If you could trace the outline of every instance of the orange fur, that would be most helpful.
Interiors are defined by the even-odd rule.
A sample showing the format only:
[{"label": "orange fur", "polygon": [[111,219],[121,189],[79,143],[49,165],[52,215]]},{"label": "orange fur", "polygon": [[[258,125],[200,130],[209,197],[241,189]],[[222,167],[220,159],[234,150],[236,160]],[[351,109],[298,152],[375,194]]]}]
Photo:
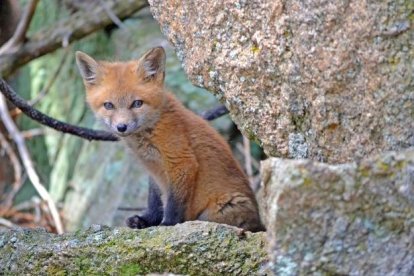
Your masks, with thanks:
[{"label": "orange fur", "polygon": [[[252,231],[263,230],[254,194],[249,186],[247,178],[233,157],[229,146],[217,132],[204,120],[184,107],[175,97],[164,88],[164,71],[162,70],[149,78],[146,74],[146,65],[144,57],[138,61],[120,62],[95,62],[84,54],[78,54],[77,58],[86,60],[87,66],[84,73],[85,84],[87,101],[98,118],[103,120],[126,144],[157,183],[161,190],[163,203],[165,204],[167,191],[172,191],[181,201],[186,203],[185,220],[205,220],[233,225]],[[124,135],[116,132],[116,126],[121,123],[132,127],[133,131]],[[130,108],[130,103],[135,100],[142,100],[143,104],[141,108]],[[102,106],[106,102],[111,102],[115,105],[115,110],[107,110]]]}]

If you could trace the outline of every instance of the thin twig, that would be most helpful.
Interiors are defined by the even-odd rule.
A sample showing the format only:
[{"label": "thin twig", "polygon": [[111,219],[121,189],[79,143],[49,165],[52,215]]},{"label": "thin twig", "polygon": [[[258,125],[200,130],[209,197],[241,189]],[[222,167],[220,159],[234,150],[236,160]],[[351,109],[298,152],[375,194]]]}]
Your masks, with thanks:
[{"label": "thin twig", "polygon": [[[253,180],[252,160],[251,156],[250,147],[250,140],[248,139],[244,136],[242,136],[243,138],[243,150],[244,154],[245,166],[246,173],[250,182],[252,186],[254,185]],[[253,186],[252,188],[254,188]]]},{"label": "thin twig", "polygon": [[12,109],[9,111],[10,116],[14,119],[19,116],[22,112],[20,109],[16,108]]},{"label": "thin twig", "polygon": [[39,0],[31,0],[27,5],[25,9],[19,22],[15,32],[11,38],[0,48],[0,55],[7,53],[9,54],[15,52],[24,42],[26,38],[26,34],[30,25],[30,23],[35,12],[37,4],[38,4]]},{"label": "thin twig", "polygon": [[64,231],[62,222],[55,204],[53,200],[46,189],[41,183],[38,175],[35,170],[29,153],[25,144],[24,138],[22,137],[13,121],[8,113],[6,101],[3,95],[0,95],[0,116],[2,120],[4,125],[15,142],[23,164],[30,180],[41,198],[47,202],[52,217],[57,231],[60,235]]},{"label": "thin twig", "polygon": [[51,213],[50,210],[49,206],[43,202],[40,202],[34,210],[35,210],[34,217],[34,221],[35,223],[39,223],[42,219],[44,219],[48,222],[53,221],[53,217],[50,216]]},{"label": "thin twig", "polygon": [[0,217],[0,225],[6,226],[6,227],[10,228],[14,228],[18,227],[17,225],[8,220],[4,218]]},{"label": "thin twig", "polygon": [[37,136],[41,136],[45,134],[46,133],[45,129],[41,128],[36,128],[34,129],[27,130],[25,131],[21,131],[21,134],[24,139],[30,139]]},{"label": "thin twig", "polygon": [[123,23],[119,18],[108,6],[106,2],[102,0],[98,0],[100,4],[104,9],[106,13],[115,25],[121,29],[127,29]]},{"label": "thin twig", "polygon": [[38,198],[36,196],[33,200],[34,204],[34,219],[35,223],[37,223],[41,221],[41,200]]},{"label": "thin twig", "polygon": [[22,170],[19,159],[18,158],[13,149],[0,130],[0,144],[7,154],[11,163],[12,163],[14,171],[14,181],[12,187],[12,189],[8,194],[3,204],[5,207],[7,209],[11,207],[15,196],[20,189],[22,185]]},{"label": "thin twig", "polygon": [[[251,176],[248,175],[250,174],[247,169],[245,167],[246,173],[249,177],[249,181],[251,185],[252,190],[256,192],[259,189],[260,185],[260,175],[258,175],[254,176],[252,171]],[[246,160],[246,147],[244,146],[240,143],[236,143],[236,150],[245,157],[245,160]],[[258,171],[260,167],[259,162],[253,158],[252,159],[250,154],[250,161],[251,167]],[[245,161],[245,164],[247,164],[246,161]]]},{"label": "thin twig", "polygon": [[13,206],[13,209],[18,212],[34,209],[37,204],[38,206],[40,200],[37,196],[33,196],[32,198],[28,200],[17,204]]},{"label": "thin twig", "polygon": [[228,110],[224,105],[220,105],[218,106],[213,108],[209,110],[203,112],[200,116],[204,118],[205,120],[210,121],[214,120],[230,112]]},{"label": "thin twig", "polygon": [[118,207],[117,210],[122,211],[142,211],[146,209],[147,208],[140,207],[142,208],[138,207]]},{"label": "thin twig", "polygon": [[[253,167],[255,170],[259,170],[260,169],[260,165],[258,161],[253,158],[251,158],[251,163]],[[243,155],[244,155],[244,149],[243,145],[240,144],[242,143],[236,143],[236,148],[239,153]]]},{"label": "thin twig", "polygon": [[260,174],[257,174],[257,175],[253,177],[253,191],[256,192],[260,189],[261,181],[262,179]]},{"label": "thin twig", "polygon": [[54,84],[62,69],[64,64],[67,59],[69,52],[67,47],[64,51],[63,55],[56,70],[55,71],[51,79],[50,78],[48,82],[46,85],[39,93],[35,98],[29,101],[28,102],[29,105],[34,106],[44,98],[50,90],[51,86]]}]

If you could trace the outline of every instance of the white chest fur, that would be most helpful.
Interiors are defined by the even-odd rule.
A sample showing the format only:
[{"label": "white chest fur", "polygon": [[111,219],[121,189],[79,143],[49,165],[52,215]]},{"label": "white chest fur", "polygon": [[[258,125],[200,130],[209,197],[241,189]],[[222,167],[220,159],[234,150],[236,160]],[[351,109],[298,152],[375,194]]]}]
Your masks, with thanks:
[{"label": "white chest fur", "polygon": [[135,156],[141,164],[154,179],[159,185],[162,190],[168,185],[168,177],[167,173],[164,169],[164,164],[160,153],[156,146],[152,144],[150,139],[148,137],[135,135],[133,136],[129,136],[122,139],[125,143],[128,148],[133,152]]},{"label": "white chest fur", "polygon": [[159,152],[158,150],[151,142],[147,137],[143,136],[133,135],[135,136],[129,136],[122,139],[124,141],[128,148],[130,148],[137,158],[145,165],[146,162],[155,162],[160,161],[161,157]]}]

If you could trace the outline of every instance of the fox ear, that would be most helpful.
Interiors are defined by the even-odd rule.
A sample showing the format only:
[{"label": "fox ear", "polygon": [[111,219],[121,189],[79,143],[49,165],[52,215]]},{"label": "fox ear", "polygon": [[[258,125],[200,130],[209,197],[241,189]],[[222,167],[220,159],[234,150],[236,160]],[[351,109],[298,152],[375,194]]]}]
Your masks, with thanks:
[{"label": "fox ear", "polygon": [[154,80],[158,82],[164,82],[165,70],[166,57],[165,50],[161,47],[157,47],[150,50],[143,55],[139,61],[138,68],[138,73],[146,80]]},{"label": "fox ear", "polygon": [[76,51],[76,62],[81,75],[84,80],[86,84],[92,85],[96,84],[99,65],[98,62],[88,55],[80,51]]}]

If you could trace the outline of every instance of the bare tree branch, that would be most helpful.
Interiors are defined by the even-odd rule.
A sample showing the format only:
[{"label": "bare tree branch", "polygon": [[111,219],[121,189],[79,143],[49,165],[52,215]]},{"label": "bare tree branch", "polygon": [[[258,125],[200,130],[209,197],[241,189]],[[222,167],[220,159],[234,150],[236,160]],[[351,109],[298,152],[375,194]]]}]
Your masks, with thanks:
[{"label": "bare tree branch", "polygon": [[8,228],[14,228],[18,227],[17,225],[8,220],[4,218],[1,218],[0,216],[0,225],[2,225]]},{"label": "bare tree branch", "polygon": [[210,121],[214,120],[228,113],[230,113],[224,105],[220,105],[216,107],[201,113],[201,118],[202,116],[205,120]]},{"label": "bare tree branch", "polygon": [[139,208],[140,207],[118,207],[117,210],[122,211],[135,211],[139,212],[144,210],[147,208],[143,207]]},{"label": "bare tree branch", "polygon": [[236,148],[238,152],[244,156],[245,164],[245,169],[247,176],[248,176],[251,187],[255,193],[260,187],[260,179],[261,179],[259,174],[255,176],[254,177],[253,171],[253,167],[255,170],[259,170],[260,166],[260,165],[257,160],[256,160],[251,156],[250,147],[250,143],[249,139],[243,136],[243,145],[240,143],[236,143]]},{"label": "bare tree branch", "polygon": [[113,23],[121,29],[126,29],[125,25],[122,22],[114,12],[107,6],[106,2],[102,0],[98,0],[99,2],[104,8],[107,14],[111,19]]},{"label": "bare tree branch", "polygon": [[19,203],[13,206],[13,209],[18,212],[25,211],[33,209],[39,204],[39,200],[41,200],[36,196],[35,196],[30,199],[26,201]]},{"label": "bare tree branch", "polygon": [[21,133],[24,139],[27,140],[33,138],[37,136],[45,135],[46,132],[45,129],[41,128],[36,128],[34,129],[27,130],[25,131],[21,131]]},{"label": "bare tree branch", "polygon": [[[251,164],[255,170],[260,170],[260,165],[258,161],[253,158],[252,157],[250,161],[251,163]],[[236,143],[236,148],[239,153],[243,155],[244,155],[244,148],[242,144],[240,143]]]},{"label": "bare tree branch", "polygon": [[245,166],[246,173],[248,177],[251,186],[255,191],[255,187],[253,187],[253,179],[252,160],[250,149],[250,140],[248,139],[244,136],[242,136],[243,138],[243,146]]},{"label": "bare tree branch", "polygon": [[11,163],[12,163],[14,171],[14,182],[12,186],[12,190],[7,194],[7,196],[2,204],[7,209],[11,207],[15,196],[20,189],[22,185],[23,181],[22,180],[22,170],[19,159],[18,158],[9,142],[6,139],[2,133],[0,131],[0,144],[7,154]]},{"label": "bare tree branch", "polygon": [[68,133],[76,136],[90,140],[117,141],[118,139],[116,136],[108,132],[104,131],[93,130],[69,124],[63,122],[50,117],[44,114],[30,106],[26,101],[16,94],[8,84],[2,79],[0,79],[0,91],[4,96],[24,113],[29,117],[38,122],[42,124],[64,133]]},{"label": "bare tree branch", "polygon": [[[21,45],[18,50],[12,53],[5,53],[0,56],[0,76],[4,77],[9,75],[18,68],[34,59],[54,51],[62,46],[63,41],[71,42],[82,38],[92,33],[97,30],[105,27],[113,23],[105,8],[97,2],[96,6],[86,12],[81,10],[73,14],[68,18],[63,19],[47,29],[40,30],[35,34],[25,43]],[[128,17],[149,4],[145,0],[132,0],[128,1],[120,0],[104,0],[107,8],[111,10],[118,18],[122,20]]]},{"label": "bare tree branch", "polygon": [[31,0],[27,5],[22,15],[16,30],[12,37],[0,48],[0,55],[7,53],[11,53],[17,50],[21,44],[25,41],[27,31],[30,25],[30,23],[35,12],[39,0]]},{"label": "bare tree branch", "polygon": [[40,181],[39,177],[35,170],[29,153],[25,144],[24,138],[22,137],[13,121],[9,115],[5,99],[3,95],[0,95],[0,117],[2,120],[4,125],[16,144],[17,148],[23,164],[30,180],[36,190],[43,200],[47,203],[57,231],[60,234],[64,232],[63,225],[59,214],[55,204],[53,200],[46,189]]}]

